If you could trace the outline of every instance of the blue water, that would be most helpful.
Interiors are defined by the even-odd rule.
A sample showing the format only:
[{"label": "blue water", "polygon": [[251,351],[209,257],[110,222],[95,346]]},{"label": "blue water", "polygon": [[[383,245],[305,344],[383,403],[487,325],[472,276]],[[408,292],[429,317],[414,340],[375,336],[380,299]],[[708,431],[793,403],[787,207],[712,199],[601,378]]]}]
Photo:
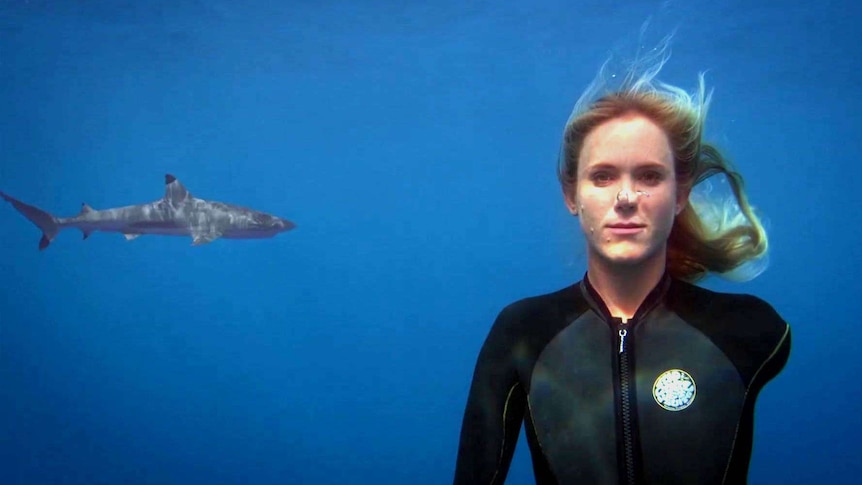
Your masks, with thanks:
[{"label": "blue water", "polygon": [[[559,134],[574,102],[611,50],[634,47],[646,18],[652,40],[677,27],[672,58],[661,78],[691,88],[702,69],[716,92],[707,130],[745,175],[750,199],[769,220],[772,252],[770,269],[749,284],[709,280],[706,287],[756,294],[770,302],[794,328],[791,361],[758,399],[751,483],[847,483],[862,474],[857,346],[860,204],[860,8],[856,2],[620,2],[616,7],[600,1],[481,2],[89,1],[6,0],[0,3],[0,189],[59,216],[75,215],[83,201],[97,209],[147,202],[162,197],[165,172],[174,174],[198,197],[250,206],[293,220],[299,228],[270,240],[226,241],[191,248],[189,238],[143,237],[129,243],[117,234],[63,232],[43,253],[37,250],[40,232],[6,203],[0,209],[0,484],[272,484],[437,484],[451,481],[461,420],[475,358],[496,313],[513,299],[558,289],[582,277],[585,268],[583,241],[563,205],[554,173]],[[521,440],[507,483],[533,483],[525,442]]]}]

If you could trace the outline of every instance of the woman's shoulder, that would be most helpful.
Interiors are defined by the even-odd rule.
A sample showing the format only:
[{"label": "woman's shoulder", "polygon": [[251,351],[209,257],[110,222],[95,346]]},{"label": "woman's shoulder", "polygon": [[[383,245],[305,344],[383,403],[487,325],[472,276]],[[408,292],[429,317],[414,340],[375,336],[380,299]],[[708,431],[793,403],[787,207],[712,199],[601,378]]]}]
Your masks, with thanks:
[{"label": "woman's shoulder", "polygon": [[583,297],[578,282],[560,289],[551,292],[533,295],[518,299],[504,306],[499,313],[498,320],[517,321],[534,320],[538,318],[551,318],[560,317],[587,305]]},{"label": "woman's shoulder", "polygon": [[584,311],[588,308],[579,287],[579,282],[558,290],[518,299],[504,306],[499,312],[486,340],[485,347],[500,352],[508,353],[517,349],[523,350],[532,348],[531,355],[541,348],[570,322],[577,313]]},{"label": "woman's shoulder", "polygon": [[734,361],[738,367],[746,368],[745,374],[752,377],[757,369],[766,362],[773,360],[779,370],[784,364],[790,352],[790,326],[771,304],[755,295],[740,293],[729,293],[714,291],[691,284],[675,280],[668,294],[668,305],[680,318],[706,335]]},{"label": "woman's shoulder", "polygon": [[742,324],[757,327],[761,330],[771,329],[778,332],[783,333],[788,325],[771,304],[759,297],[751,294],[722,292],[712,290],[678,280],[674,280],[668,295],[668,301],[675,311],[693,319],[715,321],[725,327],[730,323]]}]

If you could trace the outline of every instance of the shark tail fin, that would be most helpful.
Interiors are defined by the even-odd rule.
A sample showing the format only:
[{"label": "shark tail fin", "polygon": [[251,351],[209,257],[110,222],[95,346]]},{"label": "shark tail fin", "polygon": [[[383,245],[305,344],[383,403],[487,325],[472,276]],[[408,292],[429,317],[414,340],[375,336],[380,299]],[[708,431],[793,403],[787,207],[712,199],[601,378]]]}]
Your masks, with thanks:
[{"label": "shark tail fin", "polygon": [[55,217],[48,213],[36,207],[24,203],[0,191],[0,197],[14,205],[12,206],[42,230],[43,234],[39,244],[39,249],[44,250],[59,232],[60,228]]}]

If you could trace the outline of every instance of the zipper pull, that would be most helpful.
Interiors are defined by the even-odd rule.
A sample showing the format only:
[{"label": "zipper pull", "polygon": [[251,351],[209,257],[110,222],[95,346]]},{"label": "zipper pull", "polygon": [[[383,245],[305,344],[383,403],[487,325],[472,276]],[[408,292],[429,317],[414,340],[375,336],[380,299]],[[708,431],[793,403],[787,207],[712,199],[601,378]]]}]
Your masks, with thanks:
[{"label": "zipper pull", "polygon": [[624,346],[625,338],[627,334],[627,330],[625,329],[620,329],[619,332],[620,340],[620,344],[619,353],[623,353],[624,351]]}]

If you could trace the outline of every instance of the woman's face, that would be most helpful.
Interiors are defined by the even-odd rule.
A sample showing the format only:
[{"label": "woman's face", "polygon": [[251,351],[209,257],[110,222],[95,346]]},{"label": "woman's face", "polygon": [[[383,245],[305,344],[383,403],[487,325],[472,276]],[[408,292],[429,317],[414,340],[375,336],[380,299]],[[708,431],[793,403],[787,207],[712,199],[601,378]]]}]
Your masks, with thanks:
[{"label": "woman's face", "polygon": [[688,194],[678,194],[671,149],[666,134],[654,123],[642,115],[631,114],[602,123],[586,136],[580,153],[574,197],[566,197],[567,206],[573,214],[578,214],[582,228],[587,240],[589,259],[598,258],[612,265],[634,266],[666,258],[666,243],[675,217],[684,206]]}]

